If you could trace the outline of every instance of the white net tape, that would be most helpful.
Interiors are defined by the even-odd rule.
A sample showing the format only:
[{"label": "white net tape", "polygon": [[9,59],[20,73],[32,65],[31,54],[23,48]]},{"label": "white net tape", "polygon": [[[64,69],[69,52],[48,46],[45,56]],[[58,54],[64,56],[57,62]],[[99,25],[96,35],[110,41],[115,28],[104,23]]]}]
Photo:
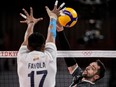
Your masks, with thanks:
[{"label": "white net tape", "polygon": [[[78,58],[83,57],[89,57],[87,58],[94,57],[108,58],[116,58],[116,51],[111,51],[97,50],[82,50],[80,51],[58,51],[57,57],[61,58],[64,57],[68,57],[66,58],[71,57],[80,57]],[[17,56],[18,51],[0,51],[0,58],[16,58]]]}]

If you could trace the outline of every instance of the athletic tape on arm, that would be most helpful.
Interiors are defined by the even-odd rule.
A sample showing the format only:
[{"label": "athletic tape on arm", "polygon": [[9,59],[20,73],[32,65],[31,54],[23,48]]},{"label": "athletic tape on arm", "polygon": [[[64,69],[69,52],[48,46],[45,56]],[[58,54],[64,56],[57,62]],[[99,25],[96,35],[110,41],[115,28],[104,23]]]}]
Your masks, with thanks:
[{"label": "athletic tape on arm", "polygon": [[50,31],[55,39],[56,37],[56,19],[52,18],[50,22],[50,24],[52,27],[52,29]]}]

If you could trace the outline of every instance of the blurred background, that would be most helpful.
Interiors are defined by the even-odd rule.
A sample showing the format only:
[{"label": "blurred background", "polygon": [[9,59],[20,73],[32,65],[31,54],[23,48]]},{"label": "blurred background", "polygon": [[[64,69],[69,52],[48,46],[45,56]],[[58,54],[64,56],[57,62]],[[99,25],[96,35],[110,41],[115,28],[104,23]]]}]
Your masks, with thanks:
[{"label": "blurred background", "polygon": [[[64,6],[73,8],[77,11],[78,15],[78,20],[75,26],[74,26],[70,28],[65,28],[65,32],[71,46],[72,51],[73,50],[108,50],[116,50],[116,27],[115,29],[116,21],[116,14],[115,10],[116,6],[114,0],[59,0],[59,6],[63,1],[67,4]],[[13,51],[18,50],[23,40],[23,38],[27,25],[25,24],[21,24],[19,21],[24,19],[18,14],[22,11],[23,13],[22,8],[25,8],[28,12],[30,6],[33,7],[34,13],[35,18],[42,17],[44,18],[44,20],[38,23],[35,27],[34,31],[37,31],[42,33],[46,37],[47,28],[49,23],[49,18],[46,12],[45,8],[46,4],[52,10],[55,0],[9,0],[5,0],[0,3],[0,51]],[[14,87],[18,87],[18,79],[16,69],[17,64],[16,63],[16,59],[14,59],[0,58],[0,87]],[[115,72],[116,70],[115,66],[116,59],[114,58],[101,58],[105,64],[108,70],[104,79],[100,82],[98,82],[98,86],[96,87],[116,87],[116,76]],[[61,64],[59,63],[63,61],[64,63],[63,59],[58,59],[58,68],[57,83],[57,87],[66,87],[68,86],[70,82],[72,77],[68,74],[67,69],[65,65],[65,63]],[[92,58],[88,59],[84,58],[80,59],[81,58],[77,58],[77,61],[82,68],[83,68],[90,62],[94,60],[96,60],[96,58]],[[61,48],[59,44],[59,43],[58,39],[56,45],[57,43],[58,50],[62,49]]]}]

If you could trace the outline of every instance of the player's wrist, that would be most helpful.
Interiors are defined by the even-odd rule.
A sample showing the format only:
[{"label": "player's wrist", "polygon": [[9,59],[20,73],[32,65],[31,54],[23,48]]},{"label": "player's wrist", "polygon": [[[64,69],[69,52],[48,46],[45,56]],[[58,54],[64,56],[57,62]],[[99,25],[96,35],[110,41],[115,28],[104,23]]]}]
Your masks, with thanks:
[{"label": "player's wrist", "polygon": [[57,24],[57,32],[60,32],[64,30],[63,26],[58,26]]},{"label": "player's wrist", "polygon": [[55,14],[54,16],[52,15],[51,14],[50,19],[54,19],[57,20],[57,16]]},{"label": "player's wrist", "polygon": [[26,24],[30,25],[34,25],[36,24],[32,21],[31,21]]}]

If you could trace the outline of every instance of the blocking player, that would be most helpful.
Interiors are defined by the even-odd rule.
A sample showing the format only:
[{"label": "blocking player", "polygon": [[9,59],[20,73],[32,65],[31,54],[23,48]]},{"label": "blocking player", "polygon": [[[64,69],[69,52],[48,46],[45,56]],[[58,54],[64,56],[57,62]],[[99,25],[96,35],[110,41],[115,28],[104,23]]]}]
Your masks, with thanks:
[{"label": "blocking player", "polygon": [[27,29],[25,33],[24,40],[18,52],[17,61],[18,68],[17,66],[18,71],[19,83],[20,87],[55,87],[55,80],[57,69],[56,63],[57,49],[55,44],[56,34],[56,25],[57,15],[55,14],[46,6],[46,10],[50,19],[49,27],[48,28],[47,39],[45,39],[43,35],[37,32],[33,32],[34,26],[40,21],[44,19],[42,18],[35,18],[33,15],[33,10],[31,6],[30,10],[30,14],[24,9],[22,9],[24,13],[25,14],[20,13],[20,14],[24,19],[24,21],[19,21],[22,23],[28,24],[27,25]]}]

